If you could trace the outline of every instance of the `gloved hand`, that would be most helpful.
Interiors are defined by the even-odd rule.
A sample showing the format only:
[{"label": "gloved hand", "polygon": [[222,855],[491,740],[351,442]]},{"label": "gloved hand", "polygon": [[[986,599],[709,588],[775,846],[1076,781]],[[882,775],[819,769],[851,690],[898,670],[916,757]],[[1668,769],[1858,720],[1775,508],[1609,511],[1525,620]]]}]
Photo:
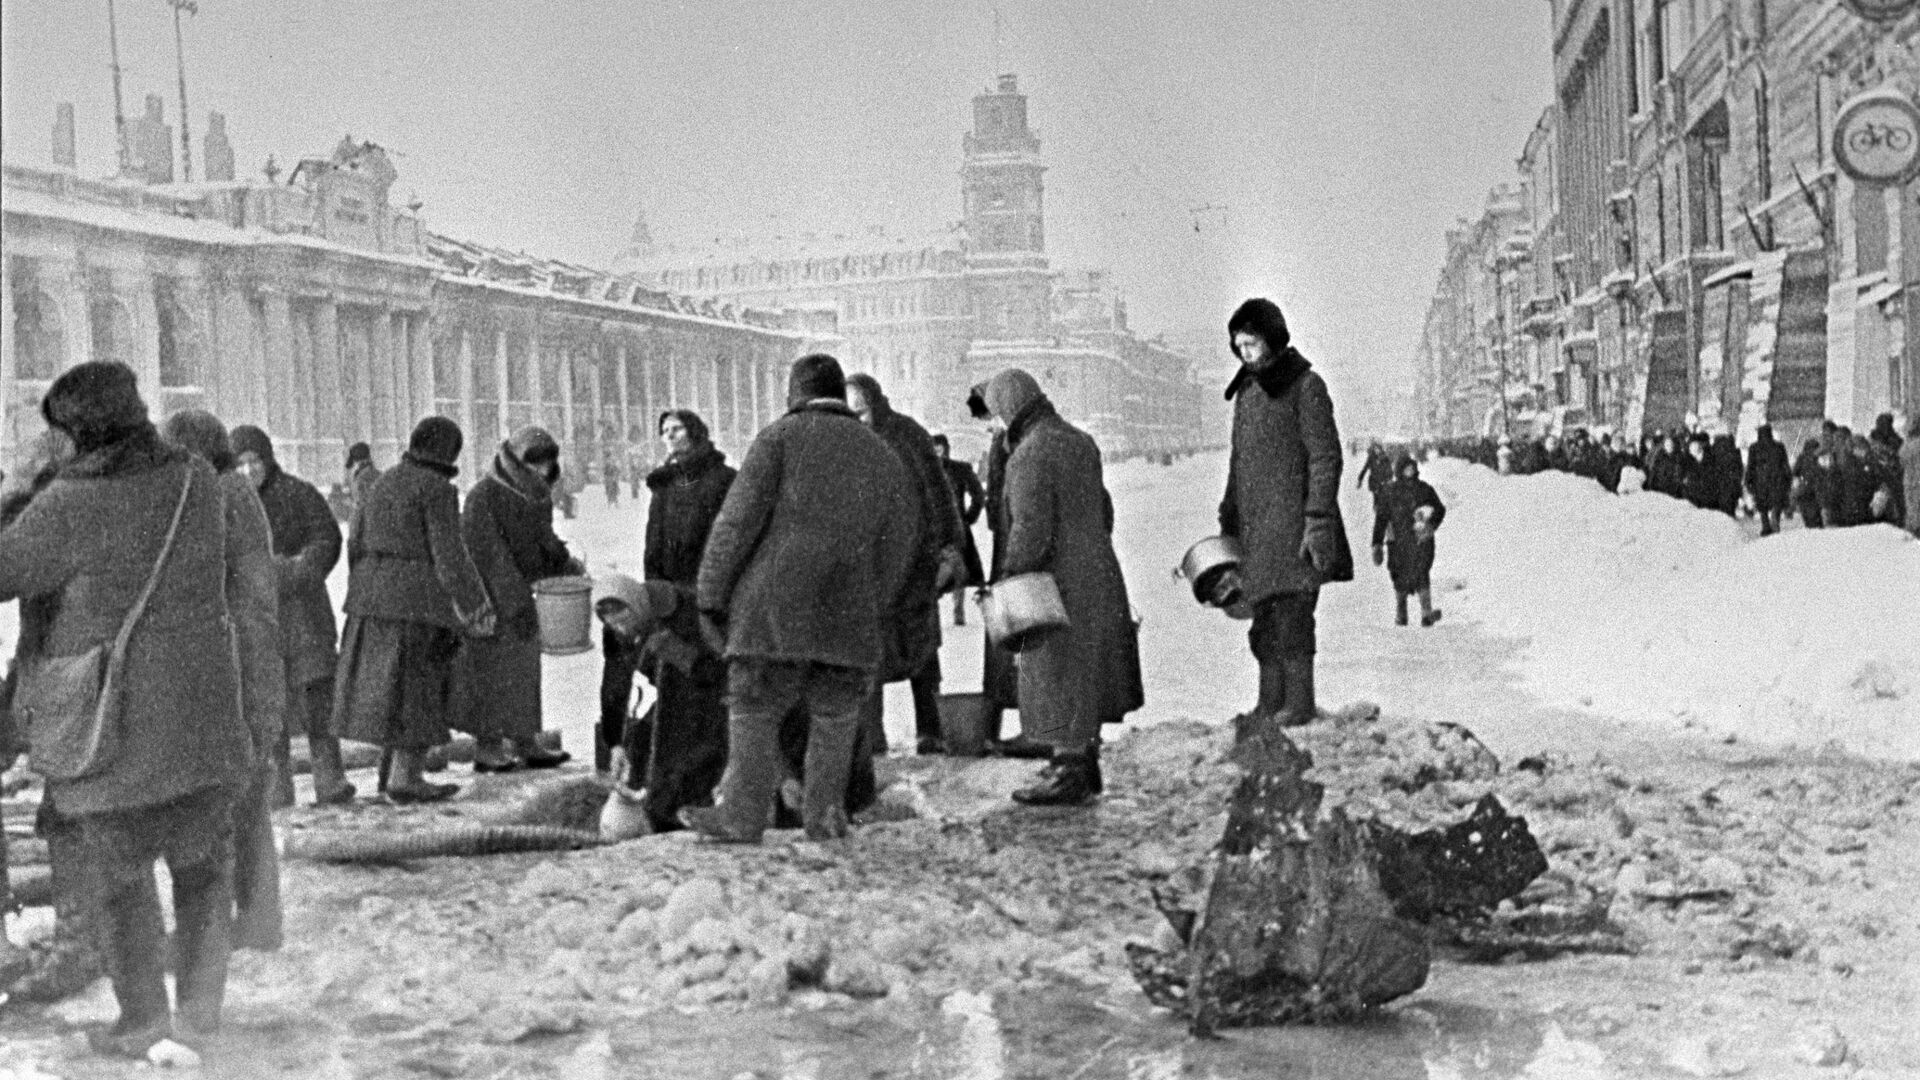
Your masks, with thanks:
[{"label": "gloved hand", "polygon": [[1244,590],[1242,579],[1237,569],[1229,568],[1218,575],[1208,600],[1214,607],[1225,608],[1239,601]]},{"label": "gloved hand", "polygon": [[1338,550],[1333,530],[1310,520],[1307,524],[1298,555],[1302,560],[1310,563],[1317,572],[1324,574],[1330,573],[1338,560]]},{"label": "gloved hand", "polygon": [[1383,565],[1385,560],[1385,549],[1384,545],[1374,545],[1372,548],[1372,560],[1374,565],[1379,566]]}]

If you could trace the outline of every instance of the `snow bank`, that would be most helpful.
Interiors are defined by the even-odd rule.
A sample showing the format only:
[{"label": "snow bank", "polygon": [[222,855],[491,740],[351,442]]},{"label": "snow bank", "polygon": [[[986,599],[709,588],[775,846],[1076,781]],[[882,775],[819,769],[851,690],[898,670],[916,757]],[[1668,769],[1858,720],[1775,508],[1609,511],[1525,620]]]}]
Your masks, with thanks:
[{"label": "snow bank", "polygon": [[1502,477],[1483,467],[1443,458],[1424,472],[1450,507],[1440,535],[1436,579],[1448,609],[1500,633],[1528,639],[1519,663],[1530,690],[1554,703],[1591,709],[1631,720],[1676,720],[1747,739],[1819,745],[1833,741],[1849,751],[1875,756],[1920,760],[1920,543],[1890,526],[1794,531],[1753,541],[1730,519],[1657,494],[1610,495],[1589,480],[1564,474]]}]

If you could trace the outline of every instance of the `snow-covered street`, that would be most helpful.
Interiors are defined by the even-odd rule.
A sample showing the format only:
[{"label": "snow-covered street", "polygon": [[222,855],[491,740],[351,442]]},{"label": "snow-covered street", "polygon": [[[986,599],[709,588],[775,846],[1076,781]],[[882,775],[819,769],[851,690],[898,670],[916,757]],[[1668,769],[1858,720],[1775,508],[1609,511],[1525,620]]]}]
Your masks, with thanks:
[{"label": "snow-covered street", "polygon": [[[1141,625],[1148,703],[1113,744],[1108,794],[1090,811],[1021,811],[1004,797],[1033,770],[1029,762],[891,759],[886,812],[842,846],[775,841],[747,851],[694,844],[682,833],[567,854],[424,860],[393,868],[286,863],[289,944],[278,954],[238,956],[230,993],[230,1045],[207,1060],[210,1076],[674,1076],[797,1080],[876,1075],[975,1080],[1017,1077],[1629,1077],[1740,1068],[1758,1077],[1825,1074],[1800,1047],[1834,1025],[1864,1076],[1913,1076],[1920,924],[1906,900],[1920,887],[1920,832],[1911,803],[1920,772],[1920,545],[1885,528],[1748,539],[1726,520],[1651,495],[1617,499],[1572,476],[1502,477],[1452,461],[1426,468],[1451,510],[1438,539],[1437,627],[1394,628],[1386,573],[1363,561],[1357,582],[1327,588],[1319,611],[1322,706],[1372,700],[1392,717],[1466,724],[1506,763],[1540,758],[1540,775],[1514,770],[1503,798],[1529,817],[1554,867],[1529,893],[1617,920],[1638,953],[1436,965],[1426,987],[1366,1025],[1234,1032],[1218,1043],[1188,1042],[1181,1022],[1146,1005],[1119,955],[1122,941],[1164,935],[1147,890],[1198,859],[1217,837],[1232,770],[1221,764],[1227,718],[1250,705],[1254,680],[1242,624],[1197,606],[1171,571],[1190,542],[1211,533],[1226,462],[1217,454],[1159,466],[1134,461],[1109,468],[1119,549]],[[104,981],[75,1003],[0,1020],[0,1065],[76,1077],[140,1074],[87,1056],[70,1024],[112,1013]],[[606,506],[595,489],[560,533],[584,546],[594,571],[638,566],[644,505]],[[468,789],[444,809],[294,810],[287,830],[481,814],[520,781],[452,768]],[[546,663],[547,719],[584,758],[597,705],[597,652]],[[981,635],[977,618],[943,648],[948,691],[978,688]],[[768,984],[768,963],[808,957],[826,972],[805,987]],[[1346,529],[1363,556],[1371,513],[1348,471]],[[895,746],[910,741],[905,684],[890,688],[888,723]]]}]

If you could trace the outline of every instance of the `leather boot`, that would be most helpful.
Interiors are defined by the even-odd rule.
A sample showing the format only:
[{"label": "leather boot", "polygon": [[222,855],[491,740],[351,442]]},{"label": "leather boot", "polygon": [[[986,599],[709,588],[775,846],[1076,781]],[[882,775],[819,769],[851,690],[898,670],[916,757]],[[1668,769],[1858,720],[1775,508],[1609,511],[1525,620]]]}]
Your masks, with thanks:
[{"label": "leather boot", "polygon": [[1253,713],[1257,715],[1269,715],[1279,712],[1284,708],[1287,688],[1287,672],[1281,660],[1262,660],[1259,664],[1259,683],[1258,698]]},{"label": "leather boot", "polygon": [[329,735],[310,735],[308,739],[316,805],[338,805],[350,803],[357,793],[356,788],[346,779],[339,738]]},{"label": "leather boot", "polygon": [[1089,752],[1084,751],[1077,753],[1057,752],[1047,770],[1043,770],[1038,784],[1012,792],[1012,798],[1020,804],[1035,806],[1078,806],[1090,802],[1094,796],[1094,765]]},{"label": "leather boot", "polygon": [[1314,683],[1314,655],[1290,657],[1283,661],[1286,692],[1279,719],[1282,727],[1302,726],[1313,722],[1318,715]]}]

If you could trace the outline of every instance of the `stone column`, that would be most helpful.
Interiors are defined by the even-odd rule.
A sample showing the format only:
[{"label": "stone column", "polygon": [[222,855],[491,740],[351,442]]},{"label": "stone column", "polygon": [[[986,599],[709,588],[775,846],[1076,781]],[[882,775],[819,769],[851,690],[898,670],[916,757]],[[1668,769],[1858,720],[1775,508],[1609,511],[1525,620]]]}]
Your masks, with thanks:
[{"label": "stone column", "polygon": [[[309,477],[323,475],[323,451],[334,446],[345,432],[345,415],[364,417],[364,395],[356,395],[360,400],[350,405],[341,401],[341,367],[342,361],[337,301],[331,294],[321,297],[316,307],[313,325],[313,348],[311,369],[313,380],[313,419],[308,438],[309,451],[304,466]],[[344,461],[344,447],[339,445],[340,459]]]},{"label": "stone column", "polygon": [[470,339],[466,326],[462,323],[456,330],[456,353],[458,366],[459,422],[465,435],[468,459],[466,467],[468,477],[478,476],[481,450],[493,443],[488,434],[476,430],[475,409],[474,357]]},{"label": "stone column", "polygon": [[293,376],[297,369],[294,356],[295,345],[290,300],[284,291],[265,286],[260,291],[265,317],[263,349],[255,384],[261,396],[261,408],[257,414],[270,435],[279,438],[291,437],[294,429],[296,392]]},{"label": "stone column", "polygon": [[529,400],[531,404],[531,422],[537,425],[546,426],[544,402],[544,365],[539,321],[536,317],[530,320],[528,349],[527,354]]},{"label": "stone column", "polygon": [[667,385],[667,401],[658,411],[662,412],[668,409],[686,407],[687,403],[682,400],[679,389],[679,379],[678,372],[679,364],[677,342],[673,337],[667,335],[665,342]]},{"label": "stone column", "polygon": [[[405,439],[417,421],[432,411],[437,395],[431,314],[427,309],[402,312],[398,328],[400,352],[404,362],[398,374],[398,392],[402,394],[399,418],[399,435]],[[469,430],[466,434],[470,442],[475,436]]]},{"label": "stone column", "polygon": [[[366,368],[342,379],[343,386],[355,386],[358,390],[352,402],[343,401],[343,427],[351,427],[338,433],[344,443],[365,440],[378,447],[390,438],[394,426],[391,417],[401,404],[393,399],[395,360],[391,329],[393,311],[389,306],[382,304],[371,309],[365,322],[367,337]],[[343,352],[343,365],[347,358]]]},{"label": "stone column", "polygon": [[152,399],[157,411],[163,409],[159,360],[159,324],[153,277],[143,271],[113,274],[113,288],[121,300],[127,303],[132,316],[133,357],[131,365],[135,370],[144,394]]},{"label": "stone column", "polygon": [[604,415],[603,373],[601,366],[602,353],[598,342],[588,347],[587,360],[590,377],[589,383],[591,416],[589,427],[592,437],[591,452],[596,459],[604,458],[605,445],[603,425]]},{"label": "stone column", "polygon": [[510,374],[507,331],[502,327],[497,327],[494,332],[494,352],[495,378],[498,399],[495,422],[496,428],[495,437],[503,439],[512,432],[512,423],[510,408]]},{"label": "stone column", "polygon": [[628,367],[628,346],[623,340],[614,350],[616,388],[619,402],[618,410],[619,422],[618,441],[623,453],[629,442],[632,430],[632,413],[631,382]]}]

